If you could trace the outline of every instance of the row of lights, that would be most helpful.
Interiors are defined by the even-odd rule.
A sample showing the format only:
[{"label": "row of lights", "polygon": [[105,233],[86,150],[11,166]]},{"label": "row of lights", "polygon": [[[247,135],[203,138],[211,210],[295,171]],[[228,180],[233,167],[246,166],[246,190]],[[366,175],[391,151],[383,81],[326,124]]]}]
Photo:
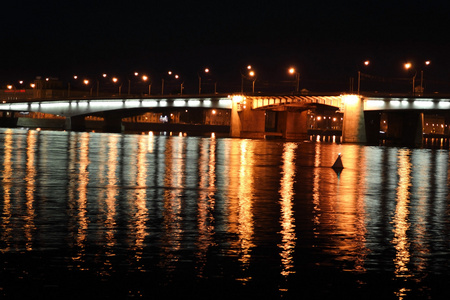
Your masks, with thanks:
[{"label": "row of lights", "polygon": [[[252,92],[254,93],[254,87],[256,79],[256,73],[252,66],[248,64],[247,69],[248,71],[246,75],[242,75],[242,85],[241,92],[243,89],[243,82],[244,78],[251,79],[253,82]],[[292,67],[288,69],[288,73],[296,76],[296,90],[298,93],[299,85],[299,81],[300,75],[295,68]],[[201,93],[201,81],[202,77],[201,74],[206,74],[210,73],[210,68],[205,68],[201,73],[197,73],[199,81],[199,93]],[[180,76],[178,74],[174,74],[172,71],[168,71],[167,74],[174,77],[176,79],[180,79]],[[145,75],[141,76],[142,81],[146,82],[150,80],[149,76]],[[87,86],[92,82],[88,79],[83,79],[82,83]],[[114,84],[119,82],[119,77],[112,77],[111,80]],[[6,85],[9,90],[15,89],[14,85]],[[134,72],[134,77],[139,77],[139,72]],[[103,78],[107,78],[108,76],[105,72],[102,75]],[[35,88],[36,86],[33,82],[30,85],[31,88]],[[78,76],[74,74],[73,79],[78,80]],[[19,81],[19,84],[22,85],[24,81]],[[47,78],[45,80],[49,82],[50,78]],[[150,93],[151,84],[149,86],[149,91]],[[163,84],[164,86],[164,79],[162,79]],[[128,79],[129,83],[130,85],[130,81]]]},{"label": "row of lights", "polygon": [[[403,64],[404,69],[408,70],[408,71],[413,69],[413,65],[411,62],[407,62]],[[417,71],[415,71],[415,73],[413,77],[412,90],[414,96],[415,93],[415,80],[417,75]],[[423,92],[423,70],[420,70],[421,74],[420,91],[421,92]],[[360,71],[358,71],[358,95],[360,91]],[[423,62],[425,66],[429,66],[431,63],[430,59]],[[370,61],[369,60],[365,60],[363,63],[364,66],[368,66],[370,65]]]}]

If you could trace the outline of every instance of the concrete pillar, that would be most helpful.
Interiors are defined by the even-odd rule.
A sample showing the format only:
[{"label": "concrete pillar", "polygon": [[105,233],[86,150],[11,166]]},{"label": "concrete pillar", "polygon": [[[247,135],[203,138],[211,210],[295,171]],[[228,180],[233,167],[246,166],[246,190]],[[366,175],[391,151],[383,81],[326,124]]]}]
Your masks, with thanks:
[{"label": "concrete pillar", "polygon": [[0,121],[0,126],[3,127],[7,127],[14,128],[17,126],[18,118],[16,118],[14,112],[7,111],[3,111],[1,114]]},{"label": "concrete pillar", "polygon": [[103,132],[116,133],[120,133],[123,131],[122,124],[122,116],[120,113],[116,112],[105,112],[104,115],[104,120],[103,129],[102,127]]},{"label": "concrete pillar", "polygon": [[252,104],[251,99],[246,99],[243,97],[235,97],[233,100],[231,115],[230,134],[232,137],[251,138],[264,138],[265,134],[265,110],[252,110]]},{"label": "concrete pillar", "polygon": [[408,111],[398,112],[392,112],[388,113],[388,121],[387,138],[389,142],[396,145],[412,147],[418,146],[422,146],[423,134],[423,127],[424,117],[423,113],[419,112]]},{"label": "concrete pillar", "polygon": [[72,131],[84,131],[86,130],[85,121],[85,116],[73,116],[71,117],[66,117],[64,127],[65,130]]},{"label": "concrete pillar", "polygon": [[283,111],[279,113],[278,123],[278,127],[282,133],[282,137],[286,139],[308,139],[307,128],[307,111]]},{"label": "concrete pillar", "polygon": [[365,124],[366,134],[367,144],[372,145],[379,145],[380,133],[381,112],[377,111],[372,111],[368,112],[365,112],[364,116],[365,120]]},{"label": "concrete pillar", "polygon": [[344,95],[342,101],[344,101],[344,115],[343,119],[342,140],[345,143],[366,143],[366,137],[365,126],[363,98],[358,95]]},{"label": "concrete pillar", "polygon": [[235,95],[232,99],[231,119],[230,122],[230,136],[233,137],[240,137],[241,133],[241,122],[239,112],[241,103],[239,102],[243,101]]}]

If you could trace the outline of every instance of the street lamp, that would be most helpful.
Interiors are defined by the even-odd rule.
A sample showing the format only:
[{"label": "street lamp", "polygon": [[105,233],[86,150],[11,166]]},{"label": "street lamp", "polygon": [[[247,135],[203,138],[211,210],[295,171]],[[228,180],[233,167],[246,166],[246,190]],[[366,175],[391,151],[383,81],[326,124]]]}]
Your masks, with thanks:
[{"label": "street lamp", "polygon": [[[120,98],[121,94],[121,90],[122,86],[123,83],[121,83],[118,88],[119,96]],[[117,77],[113,77],[112,79],[113,83],[117,83],[118,82],[118,78]]]},{"label": "street lamp", "polygon": [[[131,90],[131,80],[132,79],[128,78],[128,96],[130,96]],[[136,78],[139,74],[138,72],[134,72],[135,73],[133,74]]]},{"label": "street lamp", "polygon": [[[148,94],[150,97],[151,91],[151,81],[149,81],[148,90]],[[145,82],[150,79],[148,77],[147,75],[143,75],[142,78],[143,81]]]},{"label": "street lamp", "polygon": [[[201,78],[200,73],[197,73],[199,81],[199,94],[201,94],[202,85],[202,81]],[[210,68],[206,68],[202,71],[206,74],[208,74],[210,70],[208,69]]]},{"label": "street lamp", "polygon": [[[88,79],[84,79],[83,82],[86,86],[89,86],[89,82],[90,83]],[[92,96],[92,85],[90,88],[90,96]]]},{"label": "street lamp", "polygon": [[299,74],[296,70],[295,68],[291,67],[291,69],[290,67],[288,71],[289,73],[289,74],[293,75],[295,74],[296,83],[296,87],[295,92],[298,93],[299,91]]},{"label": "street lamp", "polygon": [[[358,76],[357,91],[358,96],[360,93],[360,88],[361,76],[361,72],[362,71],[358,70]],[[365,67],[369,66],[370,62],[371,61],[367,60],[363,62],[364,66],[367,66]]]},{"label": "street lamp", "polygon": [[245,74],[241,73],[241,93],[243,93],[244,78],[251,79],[252,81],[252,93],[254,93],[254,90],[256,78],[256,74],[254,70],[252,69],[251,65],[248,65],[247,68],[248,72],[247,75],[243,75]]},{"label": "street lamp", "polygon": [[[417,71],[415,71],[415,73],[413,77],[412,84],[412,95],[415,96],[415,80],[417,73]],[[404,64],[404,68],[407,70],[411,69],[412,68],[412,64],[409,62],[408,62]]]}]

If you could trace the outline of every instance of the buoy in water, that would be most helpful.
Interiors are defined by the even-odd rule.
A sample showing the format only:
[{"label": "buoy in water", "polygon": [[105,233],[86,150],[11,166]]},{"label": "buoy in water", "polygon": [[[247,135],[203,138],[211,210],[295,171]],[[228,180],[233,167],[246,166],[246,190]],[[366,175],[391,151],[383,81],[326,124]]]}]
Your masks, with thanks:
[{"label": "buoy in water", "polygon": [[339,153],[337,158],[335,162],[332,167],[332,168],[336,170],[337,169],[342,170],[344,168],[341,158],[341,154]]}]

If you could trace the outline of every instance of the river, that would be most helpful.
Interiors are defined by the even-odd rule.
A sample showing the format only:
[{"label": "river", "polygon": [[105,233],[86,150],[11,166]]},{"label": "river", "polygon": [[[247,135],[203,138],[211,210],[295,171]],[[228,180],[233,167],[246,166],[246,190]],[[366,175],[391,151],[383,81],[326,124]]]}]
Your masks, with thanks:
[{"label": "river", "polygon": [[[185,298],[192,299],[300,299],[425,299],[448,298],[450,291],[446,286],[450,278],[449,151],[440,149],[416,149],[304,141],[260,140],[142,134],[124,134],[0,129],[0,299],[79,299],[83,297],[102,299],[146,298],[159,299]],[[344,168],[340,173],[331,167],[340,152]]]}]

